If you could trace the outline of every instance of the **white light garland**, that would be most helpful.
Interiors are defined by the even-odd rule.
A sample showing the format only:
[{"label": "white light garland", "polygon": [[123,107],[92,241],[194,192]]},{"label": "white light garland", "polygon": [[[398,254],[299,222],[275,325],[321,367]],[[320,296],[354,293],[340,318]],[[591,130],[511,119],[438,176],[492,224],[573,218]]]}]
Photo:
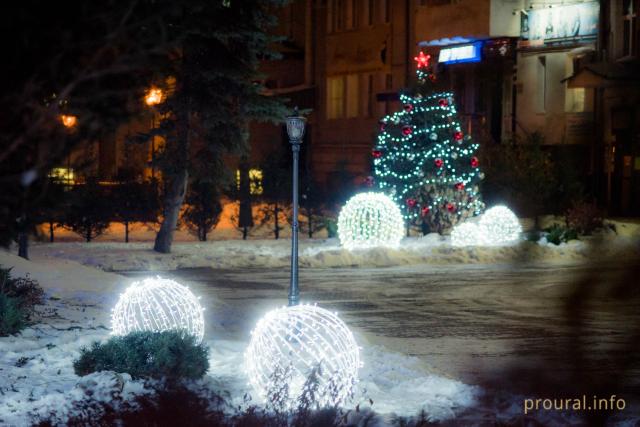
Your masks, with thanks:
[{"label": "white light garland", "polygon": [[486,244],[491,245],[499,245],[511,243],[518,240],[522,232],[522,228],[516,215],[509,209],[506,206],[500,205],[488,209],[482,216],[480,220],[479,226],[484,228],[484,233],[486,237]]},{"label": "white light garland", "polygon": [[204,310],[195,296],[188,288],[172,280],[158,278],[148,278],[130,285],[120,297],[112,311],[112,334],[117,335],[124,335],[136,331],[154,331],[181,330],[195,337],[197,343],[201,343],[204,336]]},{"label": "white light garland", "polygon": [[381,246],[397,246],[402,238],[404,230],[404,221],[400,210],[396,204],[385,194],[369,192],[358,194],[351,198],[340,211],[338,222],[338,233],[341,244],[349,249],[366,248]]},{"label": "white light garland", "polygon": [[465,222],[455,226],[451,232],[451,244],[456,247],[473,246],[477,246],[484,245],[487,241],[485,228],[471,222]]},{"label": "white light garland", "polygon": [[244,355],[245,370],[252,386],[262,399],[274,399],[273,395],[281,391],[286,383],[288,394],[278,396],[288,408],[293,408],[303,392],[305,383],[314,370],[318,369],[316,404],[321,406],[345,403],[352,395],[354,386],[358,379],[358,370],[361,366],[358,346],[351,332],[343,321],[334,313],[314,305],[297,305],[272,310],[261,319],[252,333],[251,341]]}]

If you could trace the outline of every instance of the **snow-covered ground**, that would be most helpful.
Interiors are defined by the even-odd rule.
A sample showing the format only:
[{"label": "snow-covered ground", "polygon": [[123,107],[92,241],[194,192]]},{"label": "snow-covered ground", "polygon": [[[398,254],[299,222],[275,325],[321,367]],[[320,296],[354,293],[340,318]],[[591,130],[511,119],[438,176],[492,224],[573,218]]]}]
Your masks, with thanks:
[{"label": "snow-covered ground", "polygon": [[[96,340],[106,340],[109,335],[109,311],[118,295],[131,280],[120,276],[80,265],[73,261],[35,257],[35,261],[27,261],[3,252],[0,256],[0,265],[13,267],[15,275],[29,274],[45,288],[48,298],[35,323],[16,336],[0,338],[0,425],[20,426],[29,425],[32,421],[53,415],[62,422],[74,409],[74,403],[87,398],[109,400],[115,391],[129,397],[145,392],[143,384],[125,375],[103,372],[80,378],[73,373],[72,362],[78,357],[80,348]],[[393,352],[372,343],[363,347],[364,367],[361,372],[358,396],[363,402],[370,397],[375,403],[374,409],[380,413],[391,412],[404,415],[412,415],[424,408],[433,420],[446,419],[474,404],[480,389],[430,372],[419,359]],[[205,303],[213,313],[225,313],[224,325],[218,322],[208,329],[205,342],[211,349],[210,358],[211,368],[206,378],[200,382],[223,392],[229,392],[231,404],[242,404],[244,394],[250,391],[247,379],[241,369],[242,355],[248,341],[248,331],[239,332],[241,328],[233,325],[245,320],[233,316],[233,311],[209,294]],[[204,294],[203,290],[192,285],[194,292]],[[220,339],[222,329],[235,332],[227,333]],[[357,337],[364,344],[363,337]]]},{"label": "snow-covered ground", "polygon": [[[434,235],[404,239],[400,248],[349,252],[339,247],[336,239],[302,240],[300,261],[304,282],[303,297],[323,303],[342,304],[345,317],[363,348],[364,363],[358,395],[362,401],[373,399],[375,412],[414,415],[423,408],[433,420],[450,419],[481,401],[483,390],[470,384],[461,359],[450,356],[470,349],[479,357],[470,363],[481,363],[506,352],[505,342],[490,329],[497,327],[486,313],[499,309],[483,305],[482,297],[494,295],[505,314],[545,334],[548,322],[546,305],[560,295],[555,281],[542,281],[531,288],[525,298],[511,287],[472,288],[477,275],[484,284],[508,264],[524,259],[538,262],[539,267],[504,276],[502,285],[520,284],[548,268],[564,277],[573,274],[565,265],[579,265],[597,253],[600,259],[611,255],[622,260],[637,252],[637,225],[619,224],[618,232],[557,246],[523,241],[510,246],[482,248],[452,248],[447,238]],[[81,379],[73,373],[72,363],[82,346],[109,337],[109,310],[132,278],[113,273],[167,271],[190,267],[205,267],[207,278],[196,280],[186,272],[183,277],[208,309],[205,342],[210,348],[211,369],[202,384],[230,394],[230,404],[242,404],[244,393],[250,391],[244,373],[239,369],[251,326],[265,310],[286,301],[286,268],[289,264],[290,246],[289,240],[238,240],[175,243],[172,254],[163,255],[151,251],[151,242],[129,244],[113,242],[35,244],[31,249],[32,262],[0,251],[0,265],[13,267],[14,276],[28,273],[44,287],[48,297],[35,324],[16,336],[0,338],[0,425],[29,425],[30,417],[47,417],[53,412],[63,420],[77,401],[89,397],[108,400],[113,392],[128,396],[146,392],[141,382],[113,373],[98,373]],[[499,410],[504,417],[521,415],[517,397]],[[462,318],[455,319],[447,312],[452,302]],[[434,293],[429,280],[442,284],[443,293]],[[237,287],[235,282],[223,283],[234,276],[241,277],[245,285]],[[615,316],[596,326],[605,332]],[[209,276],[219,271],[222,277],[214,286]],[[532,295],[549,295],[548,300],[533,302]],[[431,336],[418,333],[425,328],[436,328]],[[455,293],[458,285],[468,286],[460,295]],[[532,332],[524,329],[517,333],[526,337]],[[475,331],[476,335],[467,337],[462,331]],[[369,307],[363,316],[357,307]],[[407,310],[407,302],[411,302],[414,310]],[[448,281],[448,273],[457,278]]]},{"label": "snow-covered ground", "polygon": [[[452,247],[449,238],[434,234],[418,237],[404,238],[399,248],[379,248],[350,251],[341,247],[337,239],[305,239],[300,242],[300,267],[305,268],[361,267],[383,267],[430,264],[434,265],[485,264],[506,263],[525,258],[531,261],[541,261],[553,263],[580,262],[587,260],[595,249],[603,254],[617,253],[626,256],[637,247],[637,227],[623,224],[632,231],[617,234],[610,232],[557,245],[535,242],[521,241],[515,244],[497,247]],[[107,271],[165,271],[183,268],[204,267],[230,269],[251,267],[274,268],[287,267],[290,262],[290,241],[284,238],[277,240],[220,240],[205,242],[174,242],[171,254],[160,254],[152,250],[152,243],[94,242],[90,244],[73,242],[34,245],[31,250],[36,256],[47,258],[59,258],[72,260]],[[626,230],[621,224],[618,229]],[[598,245],[602,241],[606,245]]]}]

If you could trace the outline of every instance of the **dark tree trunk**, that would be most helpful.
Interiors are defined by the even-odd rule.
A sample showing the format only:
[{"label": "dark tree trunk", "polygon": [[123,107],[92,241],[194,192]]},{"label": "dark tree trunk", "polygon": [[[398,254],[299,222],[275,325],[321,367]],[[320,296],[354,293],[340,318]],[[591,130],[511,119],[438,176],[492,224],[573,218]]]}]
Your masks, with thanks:
[{"label": "dark tree trunk", "polygon": [[50,238],[50,242],[53,243],[54,241],[54,225],[53,221],[49,221],[49,226]]},{"label": "dark tree trunk", "polygon": [[28,252],[28,234],[25,232],[20,232],[18,236],[18,255],[23,258],[28,260],[29,259]]},{"label": "dark tree trunk", "polygon": [[242,227],[242,238],[243,240],[247,240],[248,232],[248,227],[244,226],[246,227]]},{"label": "dark tree trunk", "polygon": [[308,229],[308,237],[311,239],[313,235],[313,227],[311,211],[308,208],[307,210]]},{"label": "dark tree trunk", "polygon": [[124,223],[125,227],[125,243],[129,243],[129,221],[125,221]]},{"label": "dark tree trunk", "polygon": [[202,237],[201,241],[202,241],[206,242],[207,240],[207,232],[206,228],[203,228],[202,231]]},{"label": "dark tree trunk", "polygon": [[180,210],[183,203],[186,192],[188,179],[188,173],[186,168],[168,178],[165,190],[164,211],[164,216],[161,227],[155,239],[154,250],[161,253],[170,253],[175,229],[177,225]]},{"label": "dark tree trunk", "polygon": [[276,202],[274,210],[275,214],[275,226],[274,231],[276,241],[278,238],[279,240],[279,222],[278,218],[279,210],[278,205]]},{"label": "dark tree trunk", "polygon": [[91,226],[88,226],[86,231],[86,235],[85,236],[86,242],[91,242],[92,237],[91,232]]}]

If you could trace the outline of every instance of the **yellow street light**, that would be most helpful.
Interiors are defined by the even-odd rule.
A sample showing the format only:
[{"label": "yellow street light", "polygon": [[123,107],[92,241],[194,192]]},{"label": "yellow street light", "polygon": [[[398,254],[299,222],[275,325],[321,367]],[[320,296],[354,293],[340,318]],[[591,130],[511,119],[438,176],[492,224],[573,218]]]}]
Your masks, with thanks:
[{"label": "yellow street light", "polygon": [[163,100],[164,95],[162,90],[158,88],[152,87],[146,92],[144,100],[145,102],[148,106],[152,106],[160,104]]},{"label": "yellow street light", "polygon": [[61,114],[60,119],[63,125],[68,128],[73,128],[77,123],[77,116],[73,115],[62,115]]}]

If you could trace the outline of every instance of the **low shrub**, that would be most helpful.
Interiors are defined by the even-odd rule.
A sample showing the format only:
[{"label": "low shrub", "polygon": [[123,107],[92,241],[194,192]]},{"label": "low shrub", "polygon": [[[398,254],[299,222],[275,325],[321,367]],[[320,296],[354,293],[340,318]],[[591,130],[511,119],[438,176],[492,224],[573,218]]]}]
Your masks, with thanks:
[{"label": "low shrub", "polygon": [[565,216],[566,222],[568,227],[574,229],[580,234],[589,235],[594,231],[603,227],[603,215],[601,211],[594,202],[581,201],[573,204],[571,208],[568,209]]},{"label": "low shrub", "polygon": [[564,227],[555,223],[553,226],[546,230],[547,232],[546,237],[547,241],[556,245],[565,242],[578,239],[578,234],[576,230],[572,228],[568,227]]},{"label": "low shrub", "polygon": [[331,218],[325,218],[325,227],[327,230],[328,238],[332,238],[337,237],[337,223],[335,219]]},{"label": "low shrub", "polygon": [[26,325],[31,316],[34,312],[35,305],[42,304],[44,297],[44,292],[37,282],[28,277],[19,277],[15,278],[11,276],[11,268],[7,269],[0,267],[0,336],[4,336],[20,332]]},{"label": "low shrub", "polygon": [[134,378],[162,378],[172,381],[183,379],[197,379],[202,377],[209,368],[207,347],[195,343],[195,339],[189,335],[183,336],[181,331],[167,331],[163,332],[136,332],[120,337],[113,337],[103,344],[96,342],[88,349],[84,347],[81,351],[81,356],[73,364],[76,374],[81,376],[100,371],[109,370],[121,373],[128,373]]},{"label": "low shrub", "polygon": [[0,292],[0,336],[5,336],[16,333],[24,328],[26,315],[23,309],[22,310],[18,299],[10,297]]}]

